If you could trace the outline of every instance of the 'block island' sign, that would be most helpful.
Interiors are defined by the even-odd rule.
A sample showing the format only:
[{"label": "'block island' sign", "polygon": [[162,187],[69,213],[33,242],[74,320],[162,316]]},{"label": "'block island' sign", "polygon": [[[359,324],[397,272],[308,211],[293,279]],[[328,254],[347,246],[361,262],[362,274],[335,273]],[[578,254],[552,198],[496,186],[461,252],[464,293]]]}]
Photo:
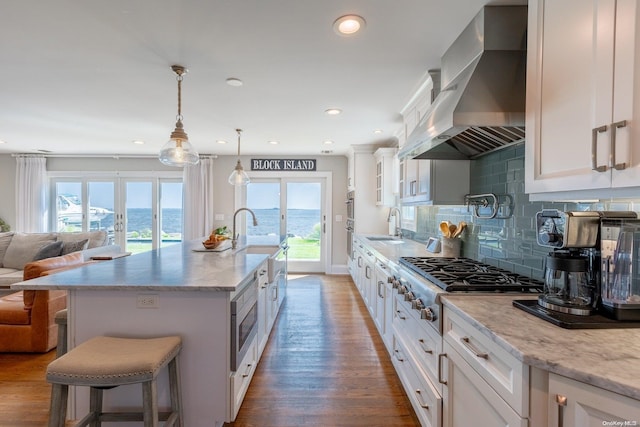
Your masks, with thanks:
[{"label": "'block island' sign", "polygon": [[251,159],[251,170],[254,171],[316,171],[316,159]]}]

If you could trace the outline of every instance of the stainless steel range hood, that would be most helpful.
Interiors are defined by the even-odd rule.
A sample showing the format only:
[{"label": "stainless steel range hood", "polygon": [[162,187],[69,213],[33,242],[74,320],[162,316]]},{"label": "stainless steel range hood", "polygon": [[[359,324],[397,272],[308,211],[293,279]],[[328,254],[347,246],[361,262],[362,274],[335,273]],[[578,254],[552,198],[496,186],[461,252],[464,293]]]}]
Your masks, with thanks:
[{"label": "stainless steel range hood", "polygon": [[400,158],[437,159],[457,160],[474,158],[503,147],[524,140],[525,108],[526,49],[527,6],[486,6],[476,16],[442,57],[441,84],[442,89],[398,154]]}]

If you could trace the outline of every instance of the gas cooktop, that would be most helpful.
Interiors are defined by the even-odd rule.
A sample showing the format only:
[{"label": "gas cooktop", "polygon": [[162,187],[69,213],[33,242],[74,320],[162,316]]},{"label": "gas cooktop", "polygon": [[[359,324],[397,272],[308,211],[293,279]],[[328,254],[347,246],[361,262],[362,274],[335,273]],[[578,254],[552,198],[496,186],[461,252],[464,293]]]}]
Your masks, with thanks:
[{"label": "gas cooktop", "polygon": [[447,292],[504,292],[537,293],[543,292],[544,286],[543,282],[468,258],[403,257],[398,262]]}]

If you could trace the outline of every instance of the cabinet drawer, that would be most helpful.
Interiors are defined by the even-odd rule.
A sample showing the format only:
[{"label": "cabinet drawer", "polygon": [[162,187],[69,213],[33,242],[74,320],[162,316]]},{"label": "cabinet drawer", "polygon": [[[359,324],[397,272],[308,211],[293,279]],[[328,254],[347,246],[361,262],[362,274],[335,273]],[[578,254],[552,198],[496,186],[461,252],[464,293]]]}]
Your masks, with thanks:
[{"label": "cabinet drawer", "polygon": [[451,311],[444,309],[443,333],[445,341],[454,348],[493,389],[522,417],[527,417],[529,410],[528,404],[529,398],[529,371],[524,364],[492,341],[473,326]]},{"label": "cabinet drawer", "polygon": [[407,395],[422,426],[427,427],[437,427],[441,426],[442,412],[442,398],[438,391],[434,388],[429,380],[421,370],[417,366],[415,361],[405,346],[406,344],[394,333],[393,340],[393,363]]},{"label": "cabinet drawer", "polygon": [[448,427],[469,426],[483,426],[528,427],[528,419],[519,415],[479,374],[448,342],[444,342],[444,348],[448,361],[447,373],[446,398],[443,406],[444,426]]},{"label": "cabinet drawer", "polygon": [[250,382],[255,371],[257,363],[257,341],[255,338],[254,341],[251,345],[251,347],[241,362],[237,371],[231,373],[230,378],[231,410],[232,420],[234,420],[239,410],[242,403]]}]

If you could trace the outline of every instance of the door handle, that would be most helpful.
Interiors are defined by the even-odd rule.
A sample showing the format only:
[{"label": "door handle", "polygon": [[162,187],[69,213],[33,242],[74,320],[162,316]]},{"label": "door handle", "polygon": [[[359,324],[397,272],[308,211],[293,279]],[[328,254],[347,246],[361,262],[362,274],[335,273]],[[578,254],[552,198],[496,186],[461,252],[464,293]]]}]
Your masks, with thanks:
[{"label": "door handle", "polygon": [[438,382],[444,385],[447,385],[447,381],[442,379],[442,375],[443,357],[447,357],[447,353],[442,353],[438,355]]},{"label": "door handle", "polygon": [[607,131],[607,127],[608,126],[605,125],[592,129],[592,147],[591,145],[592,170],[599,172],[604,172],[608,169],[607,165],[603,165],[599,166],[597,164],[597,134],[602,133]]},{"label": "door handle", "polygon": [[611,165],[614,169],[619,170],[623,170],[627,167],[626,162],[616,163],[616,134],[618,128],[622,128],[627,126],[627,122],[625,119],[621,121],[617,122],[611,124]]}]

